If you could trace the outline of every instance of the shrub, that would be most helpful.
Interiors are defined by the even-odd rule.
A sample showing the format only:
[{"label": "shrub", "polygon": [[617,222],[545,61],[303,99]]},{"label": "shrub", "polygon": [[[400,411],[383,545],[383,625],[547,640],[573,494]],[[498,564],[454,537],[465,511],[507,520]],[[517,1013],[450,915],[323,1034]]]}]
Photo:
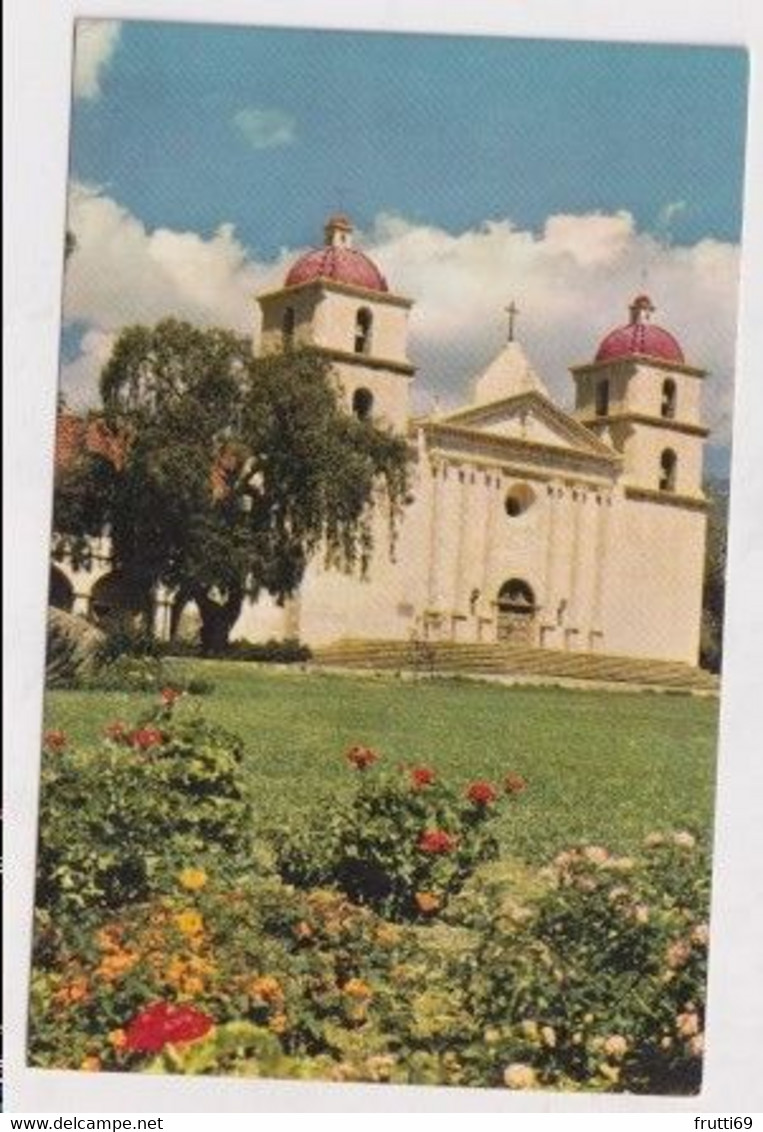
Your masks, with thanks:
[{"label": "shrub", "polygon": [[[393,984],[393,971],[416,950],[411,932],[380,920],[372,911],[355,906],[339,893],[321,890],[307,894],[287,888],[277,879],[238,877],[234,885],[222,861],[205,870],[194,864],[167,878],[161,896],[125,910],[88,912],[74,917],[37,913],[31,1021],[32,1059],[37,1066],[97,1067],[172,1072],[225,1072],[326,1077],[352,1051],[357,1078],[371,1079],[381,1067],[364,1072],[362,1061],[395,1040],[385,1032],[387,1009],[384,988]],[[222,1031],[242,1036],[241,1048],[214,1040]]]},{"label": "shrub", "polygon": [[498,845],[489,827],[499,794],[491,784],[479,781],[458,792],[442,781],[430,767],[401,767],[395,772],[383,772],[374,766],[379,757],[368,748],[354,747],[345,756],[358,775],[357,790],[348,802],[338,805],[333,814],[321,815],[320,825],[308,823],[276,836],[279,867],[286,881],[299,885],[334,884],[361,904],[367,904],[394,918],[425,918],[439,912],[480,863],[497,856]]},{"label": "shrub", "polygon": [[250,817],[241,766],[242,748],[239,740],[194,714],[174,717],[175,692],[167,688],[161,707],[135,728],[118,722],[110,725],[101,746],[93,752],[79,751],[58,740],[46,743],[43,753],[40,802],[37,903],[42,909],[114,907],[144,899],[161,884],[162,876],[189,858],[205,859],[216,854],[238,855],[248,846]]},{"label": "shrub", "polygon": [[560,854],[547,874],[549,889],[534,908],[517,908],[486,923],[470,979],[469,1012],[480,1021],[480,1039],[465,1056],[471,1060],[476,1081],[512,1087],[588,1088],[609,1091],[690,1093],[698,1091],[701,1075],[707,947],[707,863],[688,832],[650,838],[641,859],[614,857],[600,847],[590,846]]},{"label": "shrub", "polygon": [[46,684],[50,688],[75,687],[83,676],[97,667],[99,651],[103,643],[103,634],[83,618],[49,606],[47,617]]},{"label": "shrub", "polygon": [[245,640],[237,640],[230,643],[224,654],[226,659],[286,664],[297,663],[303,663],[311,659],[312,653],[309,647],[294,639],[287,639],[282,641],[273,640],[255,643]]},{"label": "shrub", "polygon": [[[215,655],[220,659],[282,664],[305,663],[311,659],[312,653],[309,647],[294,639],[288,639],[280,641],[272,639],[266,642],[251,642],[242,638],[228,643],[225,648]],[[200,645],[180,639],[160,644],[161,655],[183,657],[197,657],[201,655]]]}]

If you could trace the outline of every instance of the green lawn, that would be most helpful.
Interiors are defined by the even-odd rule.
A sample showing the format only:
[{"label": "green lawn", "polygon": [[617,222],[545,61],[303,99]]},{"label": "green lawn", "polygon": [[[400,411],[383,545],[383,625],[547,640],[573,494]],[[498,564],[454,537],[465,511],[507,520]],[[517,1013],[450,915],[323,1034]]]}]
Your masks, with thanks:
[{"label": "green lawn", "polygon": [[[188,662],[195,671],[214,682],[214,692],[198,700],[209,718],[240,734],[245,741],[256,808],[269,821],[277,821],[301,807],[325,808],[353,783],[342,756],[347,747],[358,742],[376,747],[390,765],[402,762],[429,765],[456,783],[480,776],[500,780],[509,769],[525,775],[530,785],[516,805],[506,806],[498,829],[505,851],[536,862],[581,839],[604,843],[616,851],[629,851],[651,829],[686,828],[707,833],[712,818],[718,701],[676,695],[608,693],[544,688],[521,688],[462,681],[404,682],[390,678],[275,671],[233,662]],[[119,717],[129,722],[152,703],[152,696],[126,693],[56,691],[46,697],[46,727],[62,728],[77,744],[94,745],[105,724]]]}]

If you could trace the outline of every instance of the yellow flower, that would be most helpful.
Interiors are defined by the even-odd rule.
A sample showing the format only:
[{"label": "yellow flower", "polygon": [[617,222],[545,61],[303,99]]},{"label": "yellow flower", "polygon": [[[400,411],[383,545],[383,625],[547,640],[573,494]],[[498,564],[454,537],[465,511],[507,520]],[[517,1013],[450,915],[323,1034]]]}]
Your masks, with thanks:
[{"label": "yellow flower", "polygon": [[266,975],[255,978],[251,983],[249,987],[249,993],[252,997],[257,998],[270,1005],[276,1005],[281,1003],[284,997],[283,990],[280,983],[275,977]]},{"label": "yellow flower", "polygon": [[194,975],[189,975],[183,980],[181,989],[184,994],[192,997],[196,997],[201,994],[204,989],[204,983],[202,979]]},{"label": "yellow flower", "polygon": [[126,1045],[126,1034],[124,1030],[120,1028],[113,1030],[108,1034],[108,1043],[116,1050],[121,1050]]},{"label": "yellow flower", "polygon": [[623,1036],[616,1034],[606,1038],[604,1042],[603,1049],[606,1055],[619,1061],[627,1053],[628,1047],[628,1042]]},{"label": "yellow flower", "polygon": [[621,1072],[619,1067],[613,1066],[608,1063],[601,1063],[598,1067],[599,1074],[612,1084],[615,1084],[619,1082]]},{"label": "yellow flower", "polygon": [[540,1031],[540,1034],[543,1044],[550,1048],[554,1048],[557,1042],[555,1030],[550,1026],[543,1026]]},{"label": "yellow flower", "polygon": [[343,993],[353,998],[365,999],[373,997],[373,992],[370,986],[365,982],[358,978],[352,978],[342,987]]},{"label": "yellow flower", "polygon": [[208,878],[206,873],[202,868],[187,867],[181,871],[178,878],[181,886],[190,891],[197,891],[203,888],[207,883]]},{"label": "yellow flower", "polygon": [[535,1070],[531,1066],[521,1063],[513,1063],[506,1068],[503,1075],[505,1084],[508,1088],[520,1090],[531,1089],[537,1085],[537,1078]]},{"label": "yellow flower", "polygon": [[98,1057],[93,1055],[87,1055],[80,1064],[80,1070],[84,1071],[93,1072],[101,1071],[101,1063]]},{"label": "yellow flower", "polygon": [[288,1021],[287,1017],[284,1013],[280,1012],[272,1016],[268,1024],[268,1028],[275,1034],[281,1034],[285,1032],[288,1027]]},{"label": "yellow flower", "polygon": [[177,914],[174,919],[177,927],[182,933],[191,936],[202,934],[204,926],[202,918],[200,914],[193,910],[186,910]]},{"label": "yellow flower", "polygon": [[691,942],[699,946],[707,946],[709,939],[709,926],[705,923],[699,923],[692,928],[691,935]]},{"label": "yellow flower", "polygon": [[537,1022],[527,1019],[521,1021],[520,1028],[523,1036],[531,1042],[538,1042],[540,1037],[540,1031]]}]

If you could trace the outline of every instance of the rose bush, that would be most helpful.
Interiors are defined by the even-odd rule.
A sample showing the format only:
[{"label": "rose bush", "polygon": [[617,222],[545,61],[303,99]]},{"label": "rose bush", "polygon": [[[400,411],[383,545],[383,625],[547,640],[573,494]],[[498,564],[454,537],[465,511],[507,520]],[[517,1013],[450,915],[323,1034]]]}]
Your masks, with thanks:
[{"label": "rose bush", "polygon": [[274,849],[254,840],[240,740],[206,723],[180,689],[166,685],[149,715],[134,722],[112,719],[94,751],[80,750],[59,727],[44,735],[42,809],[30,1020],[30,1057],[35,1066],[73,1069],[243,1075],[512,1088],[676,1093],[698,1089],[704,1042],[704,993],[708,940],[708,861],[701,845],[690,831],[650,834],[640,852],[625,857],[597,844],[572,847],[542,869],[498,856],[491,818],[528,789],[525,778],[510,772],[500,787],[483,779],[448,785],[436,767],[418,764],[389,769],[380,753],[362,745],[351,748],[344,761],[354,787],[347,800],[296,829],[274,831]]},{"label": "rose bush", "polygon": [[440,910],[480,863],[497,857],[498,845],[489,825],[500,795],[491,784],[480,780],[459,790],[445,783],[431,767],[417,766],[383,770],[380,755],[367,747],[355,746],[344,756],[357,775],[356,788],[349,801],[337,804],[333,812],[303,826],[275,834],[280,872],[286,881],[300,886],[335,885],[355,900],[393,918],[418,918]]},{"label": "rose bush", "polygon": [[652,835],[637,858],[613,855],[601,846],[583,846],[560,854],[545,872],[548,889],[532,908],[507,908],[499,916],[486,915],[469,988],[468,1011],[482,1021],[482,1039],[466,1057],[474,1063],[475,1077],[499,1084],[506,1065],[526,1066],[538,1086],[640,1092],[697,1092],[701,1076],[708,935],[708,863],[693,835],[683,832]]},{"label": "rose bush", "polygon": [[42,754],[37,882],[37,907],[51,911],[113,907],[147,898],[187,855],[209,857],[225,854],[230,863],[246,852],[251,838],[251,816],[241,764],[243,747],[237,738],[209,724],[191,710],[176,714],[165,696],[151,715],[132,728],[118,720],[108,726],[98,749],[83,752],[67,742],[62,732],[47,732]]}]

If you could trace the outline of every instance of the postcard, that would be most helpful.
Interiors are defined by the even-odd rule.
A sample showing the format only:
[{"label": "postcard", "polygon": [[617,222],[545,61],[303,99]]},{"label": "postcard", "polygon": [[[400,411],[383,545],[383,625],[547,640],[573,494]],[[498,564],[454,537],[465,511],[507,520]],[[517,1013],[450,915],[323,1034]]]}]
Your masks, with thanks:
[{"label": "postcard", "polygon": [[75,1073],[78,1079],[208,1078],[495,1090],[506,1096],[701,1097],[706,1048],[719,715],[724,684],[724,620],[746,132],[748,56],[743,47],[78,18],[75,22],[46,635],[46,659],[26,1057],[29,1069]]}]

